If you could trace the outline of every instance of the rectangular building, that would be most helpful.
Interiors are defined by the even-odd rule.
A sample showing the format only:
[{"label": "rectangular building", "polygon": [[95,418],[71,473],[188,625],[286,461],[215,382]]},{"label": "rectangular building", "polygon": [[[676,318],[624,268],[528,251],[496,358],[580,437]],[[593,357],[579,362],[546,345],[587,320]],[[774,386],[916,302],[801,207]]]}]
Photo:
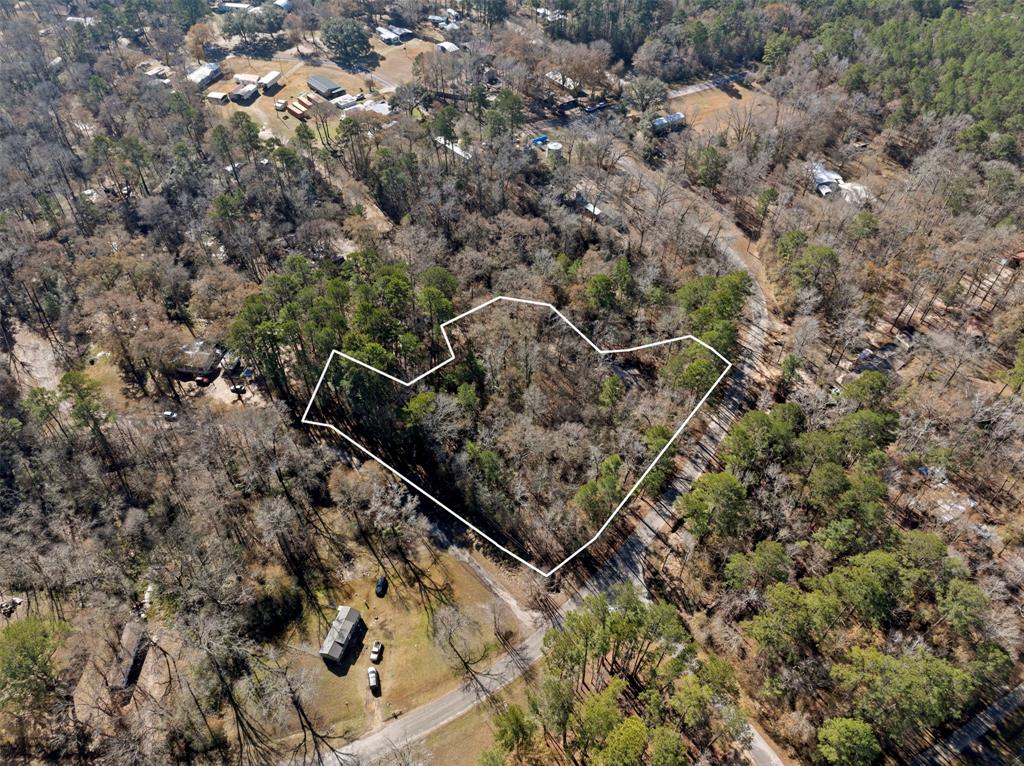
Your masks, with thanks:
[{"label": "rectangular building", "polygon": [[345,94],[345,89],[328,78],[321,75],[312,75],[307,80],[307,85],[315,92],[326,99],[330,99]]},{"label": "rectangular building", "polygon": [[188,74],[186,79],[201,88],[218,79],[221,75],[221,69],[218,63],[205,63]]},{"label": "rectangular building", "polygon": [[681,129],[685,126],[685,118],[683,112],[677,112],[657,118],[652,121],[652,130],[658,134],[662,134]]},{"label": "rectangular building", "polygon": [[326,661],[339,662],[345,653],[352,640],[356,635],[362,622],[360,613],[354,608],[347,606],[339,606],[334,620],[322,644],[319,654]]}]

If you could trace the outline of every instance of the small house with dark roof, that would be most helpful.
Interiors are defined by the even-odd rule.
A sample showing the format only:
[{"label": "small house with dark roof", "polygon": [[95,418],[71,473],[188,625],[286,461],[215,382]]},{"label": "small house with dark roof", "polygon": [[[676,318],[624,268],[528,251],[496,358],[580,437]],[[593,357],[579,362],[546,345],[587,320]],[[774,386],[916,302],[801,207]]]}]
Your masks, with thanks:
[{"label": "small house with dark roof", "polygon": [[196,340],[191,343],[181,347],[175,360],[174,371],[178,377],[188,380],[204,377],[211,378],[216,375],[220,363],[225,351],[207,340]]},{"label": "small house with dark roof", "polygon": [[355,609],[348,606],[339,606],[334,620],[324,639],[319,654],[327,662],[339,663],[352,641],[357,636],[362,623],[361,614]]}]

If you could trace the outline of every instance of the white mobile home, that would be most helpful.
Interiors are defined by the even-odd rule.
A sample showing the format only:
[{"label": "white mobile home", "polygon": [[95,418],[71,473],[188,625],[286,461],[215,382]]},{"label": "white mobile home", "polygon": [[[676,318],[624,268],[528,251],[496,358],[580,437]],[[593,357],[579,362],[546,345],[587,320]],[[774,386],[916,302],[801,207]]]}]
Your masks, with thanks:
[{"label": "white mobile home", "polygon": [[229,93],[229,99],[238,103],[244,103],[249,101],[254,98],[258,91],[256,84],[240,84]]},{"label": "white mobile home", "polygon": [[553,70],[546,73],[544,77],[573,94],[577,94],[580,88],[579,83],[557,70]]},{"label": "white mobile home", "polygon": [[281,76],[281,72],[277,70],[273,70],[260,77],[257,82],[258,87],[262,90],[265,91],[277,84],[279,81]]},{"label": "white mobile home", "polygon": [[399,36],[386,27],[378,26],[375,31],[381,41],[388,45],[397,45],[401,42]]},{"label": "white mobile home", "polygon": [[435,140],[437,144],[447,149],[460,158],[467,161],[472,159],[472,154],[463,149],[456,143],[448,140],[441,136],[437,136]]},{"label": "white mobile home", "polygon": [[657,118],[652,121],[652,130],[657,134],[663,134],[682,129],[685,125],[685,115],[681,112],[677,112]]},{"label": "white mobile home", "polygon": [[815,190],[823,197],[827,196],[839,190],[840,186],[844,180],[841,175],[825,168],[821,161],[817,161],[812,164],[810,173]]},{"label": "white mobile home", "polygon": [[401,41],[407,41],[413,39],[415,35],[413,31],[406,28],[393,25],[389,25],[385,27]]},{"label": "white mobile home", "polygon": [[216,80],[221,76],[221,69],[218,63],[205,63],[187,75],[186,79],[199,87],[203,87]]}]

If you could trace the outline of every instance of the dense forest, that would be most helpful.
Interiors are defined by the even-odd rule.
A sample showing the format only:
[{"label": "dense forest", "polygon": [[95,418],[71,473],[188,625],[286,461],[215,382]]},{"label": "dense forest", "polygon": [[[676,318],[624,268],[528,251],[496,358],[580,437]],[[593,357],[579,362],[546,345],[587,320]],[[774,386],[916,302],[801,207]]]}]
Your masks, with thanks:
[{"label": "dense forest", "polygon": [[[1024,16],[1011,0],[628,2],[456,3],[440,26],[420,2],[292,1],[245,10],[192,0],[41,2],[0,2],[0,544],[0,760],[22,763],[245,764],[352,762],[345,748],[464,684],[491,698],[469,733],[449,727],[365,762],[676,764],[742,761],[754,739],[800,762],[848,766],[908,762],[1021,681],[1024,640],[1024,308],[1024,121]],[[447,493],[523,552],[560,560],[607,517],[644,467],[662,456],[608,534],[555,578],[542,579],[501,554],[334,435],[301,419],[334,349],[408,380],[448,357],[440,325],[498,294],[552,303],[602,349],[693,334],[736,365],[687,433],[662,454],[678,423],[718,377],[723,365],[696,343],[635,356],[629,365],[591,364],[560,324],[506,312],[449,328],[457,359],[437,376],[403,392],[358,365],[332,363],[314,418],[355,428],[373,448],[399,454],[412,474],[442,469]],[[362,654],[353,672],[328,671],[316,653],[340,603],[363,610],[370,643],[386,627],[383,695],[370,695]],[[203,90],[234,91],[245,68],[286,73],[278,96],[287,108],[314,72],[337,79],[364,110],[319,100],[298,118],[267,95],[222,105]],[[824,197],[808,177],[816,161],[847,179]],[[224,77],[203,89],[185,77],[202,62],[220,62]],[[978,740],[987,754],[1012,752],[1024,736],[1011,720],[1002,743]],[[387,46],[376,28],[403,24],[421,38]],[[661,132],[653,118],[684,111],[685,128]],[[491,672],[506,656],[514,672],[500,693]],[[382,575],[394,590],[373,596]]]},{"label": "dense forest", "polygon": [[[714,352],[692,340],[621,354],[600,356],[563,320],[546,307],[500,302],[473,314],[447,330],[456,350],[453,360],[411,387],[402,386],[351,361],[357,359],[389,374],[405,367],[379,342],[344,344],[353,358],[334,357],[306,418],[337,427],[416,482],[506,547],[548,571],[585,544],[612,514],[642,476],[641,493],[658,498],[672,478],[668,463],[684,445],[668,443],[696,406],[715,387],[726,365]],[[702,316],[681,314],[683,331],[704,331],[704,341],[732,351],[736,342],[736,322],[746,288],[745,279],[712,277],[698,285],[689,282],[676,293],[676,300],[686,304],[694,293],[718,297],[701,305]],[[444,348],[435,323],[428,358],[437,366]],[[419,300],[445,320],[451,309],[425,294]],[[628,294],[627,285],[612,289]],[[657,460],[657,470],[645,472]]]}]

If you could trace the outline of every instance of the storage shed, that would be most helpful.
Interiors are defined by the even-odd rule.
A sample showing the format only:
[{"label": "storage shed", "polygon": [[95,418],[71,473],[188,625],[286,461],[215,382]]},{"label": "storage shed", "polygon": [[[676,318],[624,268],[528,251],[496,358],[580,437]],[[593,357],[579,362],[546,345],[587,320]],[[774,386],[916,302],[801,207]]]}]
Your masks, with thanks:
[{"label": "storage shed", "polygon": [[256,84],[240,84],[229,93],[229,97],[232,101],[244,103],[249,101],[256,96],[258,90]]},{"label": "storage shed", "polygon": [[327,99],[334,98],[341,95],[345,92],[344,88],[323,75],[312,75],[307,80],[307,84],[314,92]]}]

